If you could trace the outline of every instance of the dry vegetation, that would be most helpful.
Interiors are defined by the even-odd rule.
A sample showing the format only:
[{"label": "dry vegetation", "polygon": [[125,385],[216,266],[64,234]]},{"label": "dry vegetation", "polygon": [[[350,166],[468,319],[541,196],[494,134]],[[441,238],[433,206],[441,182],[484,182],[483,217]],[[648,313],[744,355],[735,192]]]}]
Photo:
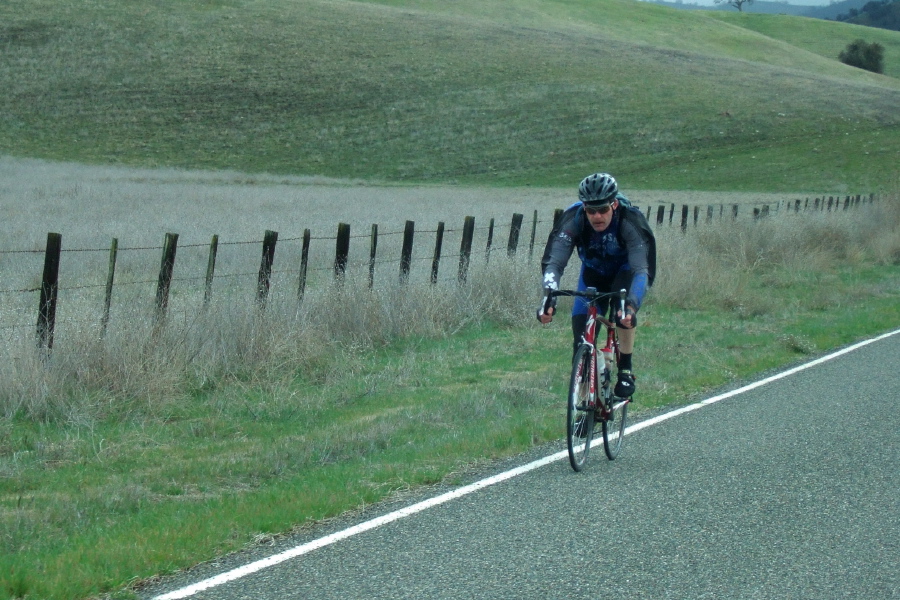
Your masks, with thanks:
[{"label": "dry vegetation", "polygon": [[[472,461],[507,456],[559,438],[558,408],[570,335],[564,319],[548,330],[537,327],[533,316],[538,294],[537,256],[494,254],[487,266],[479,250],[466,286],[456,285],[454,260],[436,287],[417,277],[398,287],[395,259],[378,268],[382,277],[372,291],[357,266],[340,286],[323,276],[298,305],[293,274],[282,272],[264,311],[254,303],[252,274],[234,288],[217,284],[212,303],[204,313],[196,289],[175,286],[169,318],[161,325],[152,316],[153,283],[116,287],[114,314],[105,338],[98,337],[99,298],[89,289],[68,289],[60,299],[63,318],[49,361],[34,350],[35,293],[11,295],[27,298],[22,329],[4,330],[0,358],[0,597],[72,598],[90,596],[215,556],[307,522],[384,499],[394,491],[440,480]],[[703,224],[682,234],[678,227],[659,227],[660,275],[644,307],[639,355],[642,409],[661,405],[897,324],[897,266],[900,262],[900,203],[896,194],[858,209]],[[333,182],[253,182],[216,181],[211,195],[202,180],[212,174],[143,173],[143,184],[122,170],[110,171],[66,196],[57,191],[72,182],[70,166],[42,165],[43,202],[62,211],[61,198],[113,207],[113,189],[130,189],[133,202],[126,225],[135,236],[159,226],[150,243],[170,224],[194,222],[201,240],[210,235],[203,215],[216,212],[215,198],[243,199],[291,220],[294,194],[331,195],[309,219],[324,224],[326,235],[345,213],[324,211],[345,205],[340,199],[350,193],[380,207],[359,220],[415,217],[430,222],[480,210],[506,217],[528,199],[541,200],[544,192],[366,186]],[[90,211],[72,211],[71,218],[54,221],[90,244]],[[64,272],[105,273],[104,252],[92,263],[79,251],[64,266]],[[157,249],[122,275],[142,278],[159,267]],[[234,218],[232,235],[241,236],[271,225]],[[23,270],[18,261],[0,253],[3,282]],[[438,205],[404,208],[399,199],[442,197]],[[205,264],[203,252],[184,251],[177,265]],[[251,256],[241,268],[259,266],[257,244],[234,247]],[[873,306],[877,320],[849,321],[862,313],[844,307]],[[550,201],[563,205],[570,195],[557,190]],[[681,361],[671,361],[676,343]],[[46,175],[60,168],[58,181]]]},{"label": "dry vegetation", "polygon": [[[1,371],[5,384],[1,395],[4,415],[56,421],[99,419],[156,409],[182,395],[233,379],[261,379],[295,372],[316,381],[347,349],[371,349],[400,339],[449,335],[475,321],[516,323],[529,317],[538,284],[536,264],[552,210],[571,199],[561,190],[385,187],[339,182],[275,179],[250,181],[238,173],[134,172],[124,169],[92,169],[24,161],[4,161],[5,169],[33,169],[40,177],[16,178],[23,203],[46,203],[36,219],[26,219],[6,192],[7,228],[62,229],[65,248],[72,237],[88,247],[100,245],[109,233],[94,225],[106,211],[118,211],[122,218],[102,222],[105,228],[120,226],[136,238],[134,243],[158,245],[156,237],[173,226],[200,241],[221,228],[246,241],[261,237],[257,228],[294,229],[313,227],[326,236],[339,220],[360,225],[379,219],[383,232],[402,230],[402,218],[417,218],[429,224],[475,214],[481,219],[498,214],[503,224],[513,211],[544,210],[535,256],[508,261],[497,255],[487,267],[478,249],[469,287],[455,285],[455,255],[448,251],[440,284],[434,287],[424,284],[431,262],[416,265],[410,286],[396,286],[396,242],[387,241],[380,250],[391,257],[380,267],[376,290],[368,291],[364,269],[355,267],[343,286],[332,285],[329,275],[321,275],[298,306],[294,271],[285,267],[275,280],[272,296],[263,312],[251,301],[259,247],[238,245],[219,269],[244,269],[245,277],[218,284],[209,310],[201,310],[201,282],[175,283],[169,318],[163,327],[156,323],[151,310],[158,251],[144,251],[144,263],[120,264],[117,283],[132,278],[147,283],[116,288],[113,316],[105,339],[97,334],[103,286],[79,289],[69,274],[99,284],[106,275],[104,251],[92,262],[75,252],[64,261],[58,332],[50,370],[34,351],[33,326],[36,293],[10,295],[21,302],[8,302],[6,314],[19,325],[6,331]],[[752,292],[752,282],[770,272],[824,272],[832,261],[865,261],[892,265],[898,257],[896,200],[889,200],[848,213],[805,214],[761,221],[717,222],[686,237],[675,227],[659,227],[661,276],[652,301],[688,308],[723,306],[735,308],[766,301]],[[631,195],[636,202],[746,202],[789,200],[797,196],[745,194],[709,195],[641,191]],[[201,275],[206,263],[206,247],[183,249],[175,276]],[[1,254],[4,287],[13,289],[22,264]],[[329,273],[331,241],[319,249],[325,273]],[[278,257],[297,255],[296,240],[280,247]],[[417,255],[429,257],[433,236],[429,234]],[[23,282],[32,285],[39,274],[39,261]],[[358,245],[368,244],[368,226]]]}]

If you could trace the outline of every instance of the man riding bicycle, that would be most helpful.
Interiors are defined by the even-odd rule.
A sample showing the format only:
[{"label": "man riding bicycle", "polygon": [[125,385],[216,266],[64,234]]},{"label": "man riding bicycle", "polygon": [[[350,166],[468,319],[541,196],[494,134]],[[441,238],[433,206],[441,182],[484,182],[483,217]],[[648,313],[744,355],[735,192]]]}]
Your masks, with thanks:
[{"label": "man riding bicycle", "polygon": [[[635,390],[632,360],[638,311],[655,273],[655,242],[645,220],[619,191],[615,179],[607,173],[595,173],[583,179],[579,186],[579,201],[565,210],[553,230],[547,243],[542,260],[544,298],[537,314],[540,323],[551,323],[555,310],[555,302],[547,302],[548,291],[559,289],[559,282],[574,249],[577,248],[582,263],[577,290],[593,287],[602,292],[610,292],[622,289],[628,290],[624,316],[619,310],[616,319],[620,351],[618,377],[614,392],[617,397],[630,398]],[[587,320],[587,302],[582,298],[575,298],[572,314],[572,327],[575,349],[579,345]],[[600,308],[604,313],[608,311],[608,306]]]}]

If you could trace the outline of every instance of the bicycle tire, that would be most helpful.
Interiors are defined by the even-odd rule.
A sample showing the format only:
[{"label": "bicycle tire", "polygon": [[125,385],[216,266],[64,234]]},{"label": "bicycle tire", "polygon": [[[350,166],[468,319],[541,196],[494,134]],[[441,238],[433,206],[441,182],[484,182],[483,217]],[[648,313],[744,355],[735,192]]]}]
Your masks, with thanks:
[{"label": "bicycle tire", "polygon": [[609,388],[610,383],[604,390],[604,400],[609,408],[611,405],[613,408],[607,419],[602,420],[602,434],[605,452],[609,460],[615,460],[621,449],[625,431],[627,418],[627,410],[630,403],[627,399],[619,398],[611,394]]},{"label": "bicycle tire", "polygon": [[[594,410],[588,409],[590,398],[590,362],[592,358],[592,347],[587,344],[582,344],[574,355],[567,406],[567,423],[566,428],[568,453],[571,466],[576,472],[580,471],[584,468],[590,451],[594,427]],[[578,420],[583,418],[583,423],[579,426]]]}]

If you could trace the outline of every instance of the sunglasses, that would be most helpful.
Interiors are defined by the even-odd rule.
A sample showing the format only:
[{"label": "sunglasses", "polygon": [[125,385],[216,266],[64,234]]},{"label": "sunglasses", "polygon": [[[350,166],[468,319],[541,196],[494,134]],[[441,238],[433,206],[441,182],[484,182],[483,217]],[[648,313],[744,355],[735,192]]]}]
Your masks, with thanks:
[{"label": "sunglasses", "polygon": [[584,210],[588,215],[601,214],[605,214],[609,212],[612,208],[610,204],[609,204],[598,207],[591,207],[584,204]]}]

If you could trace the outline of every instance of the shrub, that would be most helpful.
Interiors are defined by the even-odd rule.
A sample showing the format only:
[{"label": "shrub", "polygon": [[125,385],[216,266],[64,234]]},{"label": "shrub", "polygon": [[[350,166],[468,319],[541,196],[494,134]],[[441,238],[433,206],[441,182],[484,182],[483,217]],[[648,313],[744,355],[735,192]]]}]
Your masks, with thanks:
[{"label": "shrub", "polygon": [[849,44],[839,55],[839,60],[845,64],[878,73],[883,73],[884,68],[883,61],[884,47],[877,43],[868,43],[861,39],[857,39]]}]

